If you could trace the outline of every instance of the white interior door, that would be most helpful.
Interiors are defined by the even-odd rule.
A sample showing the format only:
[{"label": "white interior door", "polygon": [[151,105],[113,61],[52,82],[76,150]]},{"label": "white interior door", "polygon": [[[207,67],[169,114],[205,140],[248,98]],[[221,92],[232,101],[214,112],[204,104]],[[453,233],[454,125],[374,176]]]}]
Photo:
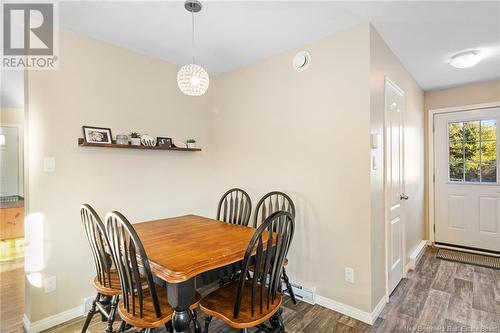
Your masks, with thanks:
[{"label": "white interior door", "polygon": [[434,137],[435,209],[435,242],[440,243],[493,251],[500,251],[500,189],[498,175],[498,156],[500,152],[499,126],[500,122],[500,108],[483,109],[439,114],[434,115]]},{"label": "white interior door", "polygon": [[388,283],[389,293],[391,293],[403,277],[404,257],[403,235],[404,233],[404,206],[403,201],[409,198],[404,193],[404,136],[403,115],[405,107],[405,96],[402,90],[389,80],[386,80],[385,91],[385,119],[386,133],[385,137],[386,141],[386,174],[387,232],[386,236],[387,240]]},{"label": "white interior door", "polygon": [[19,130],[17,127],[5,126],[0,126],[0,196],[8,196],[19,195],[20,182],[19,140]]}]

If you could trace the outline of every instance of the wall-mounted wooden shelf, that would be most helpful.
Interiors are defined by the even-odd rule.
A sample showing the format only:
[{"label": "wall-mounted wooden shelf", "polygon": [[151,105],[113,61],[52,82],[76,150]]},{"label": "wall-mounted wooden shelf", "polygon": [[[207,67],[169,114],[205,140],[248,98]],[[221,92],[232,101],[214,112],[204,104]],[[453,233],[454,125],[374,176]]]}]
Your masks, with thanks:
[{"label": "wall-mounted wooden shelf", "polygon": [[85,142],[83,138],[78,138],[78,146],[83,147],[89,147],[112,148],[130,149],[151,150],[174,151],[201,151],[201,148],[188,148],[166,147],[162,147],[156,146],[152,147],[142,146],[138,146],[127,144],[129,145],[123,145],[112,143],[114,144],[105,144],[89,143]]}]

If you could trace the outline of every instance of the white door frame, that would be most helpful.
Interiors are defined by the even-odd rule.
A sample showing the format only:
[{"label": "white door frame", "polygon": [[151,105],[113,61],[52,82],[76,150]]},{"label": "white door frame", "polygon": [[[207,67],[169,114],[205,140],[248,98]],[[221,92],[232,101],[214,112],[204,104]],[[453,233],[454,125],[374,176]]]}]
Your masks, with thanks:
[{"label": "white door frame", "polygon": [[[384,209],[384,226],[385,248],[385,299],[388,304],[390,295],[389,276],[389,240],[387,236],[390,220],[389,222],[388,206],[389,200],[388,196],[387,175],[388,144],[387,135],[387,113],[386,86],[389,84],[401,93],[405,98],[405,107],[403,111],[401,123],[403,128],[402,135],[402,157],[404,161],[405,155],[404,142],[405,144],[404,135],[406,104],[406,93],[393,81],[389,77],[385,76],[384,87],[384,109],[383,132],[383,154],[384,158],[383,169]],[[405,277],[407,272],[406,267],[406,244],[405,229],[406,220],[403,215],[401,223],[402,223],[402,256],[403,278]],[[403,161],[403,168],[402,172],[403,192],[405,189],[405,182],[404,163]],[[403,212],[405,212],[404,206],[404,202],[402,202]]]},{"label": "white door frame", "polygon": [[427,167],[428,173],[428,214],[429,242],[434,245],[435,239],[434,227],[435,217],[435,213],[434,209],[435,203],[434,170],[434,116],[443,113],[450,113],[483,109],[500,107],[500,101],[496,102],[452,107],[433,109],[428,110],[428,126],[427,130],[428,138],[428,163]]}]

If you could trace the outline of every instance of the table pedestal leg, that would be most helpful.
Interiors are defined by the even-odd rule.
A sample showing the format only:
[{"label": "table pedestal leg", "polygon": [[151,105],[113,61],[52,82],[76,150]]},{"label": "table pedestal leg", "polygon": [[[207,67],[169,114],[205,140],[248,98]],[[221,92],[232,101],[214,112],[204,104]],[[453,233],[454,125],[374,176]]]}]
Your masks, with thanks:
[{"label": "table pedestal leg", "polygon": [[175,333],[191,333],[190,325],[191,321],[191,312],[189,309],[190,305],[194,302],[195,296],[195,287],[194,278],[181,283],[168,283],[167,286],[168,300],[174,311],[172,319],[172,325]]},{"label": "table pedestal leg", "polygon": [[173,314],[172,321],[174,332],[185,333],[189,333],[191,332],[190,328],[191,318],[191,312],[188,307],[188,309],[177,311],[179,310],[175,310]]}]

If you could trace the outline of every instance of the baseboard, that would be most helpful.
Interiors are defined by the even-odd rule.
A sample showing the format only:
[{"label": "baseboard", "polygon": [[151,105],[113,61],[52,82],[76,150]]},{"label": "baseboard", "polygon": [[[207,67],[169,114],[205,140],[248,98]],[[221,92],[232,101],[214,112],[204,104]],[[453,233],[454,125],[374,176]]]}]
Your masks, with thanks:
[{"label": "baseboard", "polygon": [[341,303],[319,295],[316,295],[316,304],[320,305],[327,308],[343,314],[366,323],[372,325],[378,317],[382,311],[386,303],[385,296],[379,301],[374,310],[370,313],[349,305]]},{"label": "baseboard", "polygon": [[388,299],[384,296],[383,296],[378,303],[372,312],[371,317],[371,321],[370,325],[373,325],[382,312],[385,306],[388,302]]},{"label": "baseboard", "polygon": [[29,320],[25,314],[23,317],[23,325],[26,333],[37,333],[68,321],[83,315],[84,313],[84,309],[83,304],[74,308],[68,310],[32,323]]},{"label": "baseboard", "polygon": [[423,255],[427,246],[427,241],[423,240],[421,240],[415,249],[410,255],[408,264],[408,268],[412,270],[414,270],[416,267],[419,261]]},{"label": "baseboard", "polygon": [[29,333],[29,329],[31,325],[30,322],[30,321],[26,314],[24,314],[23,317],[23,324],[24,332],[25,332]]}]

